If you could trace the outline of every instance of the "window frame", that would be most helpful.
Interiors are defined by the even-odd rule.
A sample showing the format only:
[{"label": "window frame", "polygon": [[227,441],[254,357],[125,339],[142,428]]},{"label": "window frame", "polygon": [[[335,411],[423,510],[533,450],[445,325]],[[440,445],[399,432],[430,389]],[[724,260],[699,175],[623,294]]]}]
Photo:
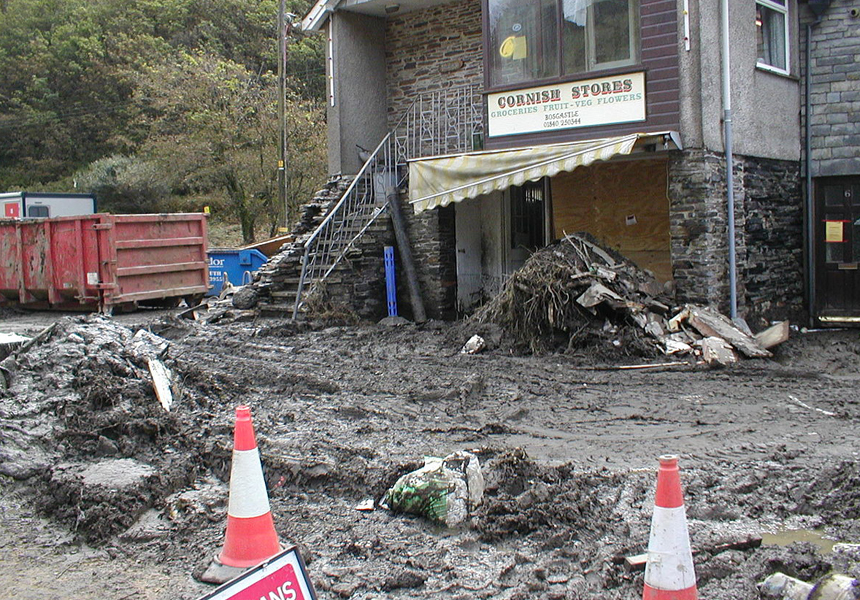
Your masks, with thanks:
[{"label": "window frame", "polygon": [[[562,27],[563,13],[561,0],[557,0],[557,45],[556,60],[558,64],[559,74],[555,76],[512,83],[493,83],[491,71],[493,50],[491,42],[489,0],[482,0],[482,4],[484,80],[485,92],[491,93],[579,80],[586,77],[590,78],[629,72],[641,68],[642,63],[641,6],[643,0],[628,0],[628,19],[630,39],[628,49],[632,57],[629,61],[615,61],[595,67],[592,49],[587,49],[587,63],[583,71],[563,73],[563,48]],[[592,25],[586,28],[587,44],[594,47],[594,30]],[[590,25],[593,21],[593,14],[589,9],[588,19]]]},{"label": "window frame", "polygon": [[785,69],[764,62],[758,55],[758,32],[756,32],[756,67],[760,69],[782,75],[791,75],[791,43],[789,21],[789,0],[785,0],[783,4],[770,0],[755,0],[756,13],[760,6],[779,13],[783,16],[784,61],[785,63]]},{"label": "window frame", "polygon": [[589,6],[588,14],[587,40],[587,73],[618,68],[627,68],[641,60],[637,50],[641,50],[641,27],[639,21],[639,15],[634,14],[634,10],[641,6],[641,0],[636,1],[637,7],[633,7],[635,3],[628,0],[628,13],[627,17],[628,29],[628,53],[632,58],[628,60],[620,60],[596,64],[596,53],[597,55],[594,20],[593,3]]}]

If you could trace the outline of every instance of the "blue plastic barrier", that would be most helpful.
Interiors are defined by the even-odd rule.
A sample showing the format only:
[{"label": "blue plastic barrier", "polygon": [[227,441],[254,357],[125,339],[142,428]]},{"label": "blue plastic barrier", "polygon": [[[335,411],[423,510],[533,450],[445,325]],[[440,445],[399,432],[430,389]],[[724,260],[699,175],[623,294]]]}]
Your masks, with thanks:
[{"label": "blue plastic barrier", "polygon": [[268,260],[266,256],[258,250],[252,249],[241,250],[237,249],[213,249],[208,252],[209,262],[209,283],[211,288],[207,294],[209,296],[218,296],[228,282],[235,286],[240,286],[251,282],[253,272],[257,271]]},{"label": "blue plastic barrier", "polygon": [[397,316],[396,284],[395,275],[394,248],[387,245],[384,249],[384,257],[386,284],[388,316]]}]

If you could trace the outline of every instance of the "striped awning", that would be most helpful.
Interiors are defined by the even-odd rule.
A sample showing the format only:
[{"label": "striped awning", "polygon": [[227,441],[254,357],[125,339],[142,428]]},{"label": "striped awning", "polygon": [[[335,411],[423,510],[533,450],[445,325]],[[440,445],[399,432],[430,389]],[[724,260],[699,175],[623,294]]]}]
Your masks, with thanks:
[{"label": "striped awning", "polygon": [[409,161],[409,199],[416,213],[490,193],[567,171],[618,155],[630,154],[639,137],[650,137],[655,134],[631,134],[625,136],[562,144],[540,146],[510,150],[484,151]]}]

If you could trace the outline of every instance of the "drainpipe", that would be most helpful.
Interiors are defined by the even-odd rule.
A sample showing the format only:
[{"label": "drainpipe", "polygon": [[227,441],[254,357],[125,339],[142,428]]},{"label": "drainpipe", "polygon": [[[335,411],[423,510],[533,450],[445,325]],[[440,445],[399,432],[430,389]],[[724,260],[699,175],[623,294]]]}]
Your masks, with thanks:
[{"label": "drainpipe", "polygon": [[734,205],[733,177],[732,109],[731,104],[729,37],[729,0],[721,0],[721,37],[722,45],[721,60],[722,82],[722,100],[724,111],[724,140],[726,160],[727,213],[730,292],[730,315],[732,319],[737,318],[737,279]]},{"label": "drainpipe", "polygon": [[814,26],[821,22],[822,16],[829,6],[831,0],[810,0],[808,5],[815,16],[815,20],[807,24],[805,46],[805,74],[804,97],[805,105],[804,146],[806,178],[805,208],[806,226],[805,234],[806,238],[806,251],[807,295],[809,306],[809,325],[814,326],[816,301],[815,288],[814,237],[814,207],[812,174],[811,129],[811,39]]}]

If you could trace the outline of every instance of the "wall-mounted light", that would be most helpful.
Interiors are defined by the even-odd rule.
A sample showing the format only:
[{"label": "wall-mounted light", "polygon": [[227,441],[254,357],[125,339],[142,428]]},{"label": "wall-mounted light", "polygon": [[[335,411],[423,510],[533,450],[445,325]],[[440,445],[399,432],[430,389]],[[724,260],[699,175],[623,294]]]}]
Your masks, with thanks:
[{"label": "wall-mounted light", "polygon": [[393,14],[397,13],[400,9],[400,5],[398,4],[387,4],[389,5],[385,5],[384,9],[386,14]]}]

